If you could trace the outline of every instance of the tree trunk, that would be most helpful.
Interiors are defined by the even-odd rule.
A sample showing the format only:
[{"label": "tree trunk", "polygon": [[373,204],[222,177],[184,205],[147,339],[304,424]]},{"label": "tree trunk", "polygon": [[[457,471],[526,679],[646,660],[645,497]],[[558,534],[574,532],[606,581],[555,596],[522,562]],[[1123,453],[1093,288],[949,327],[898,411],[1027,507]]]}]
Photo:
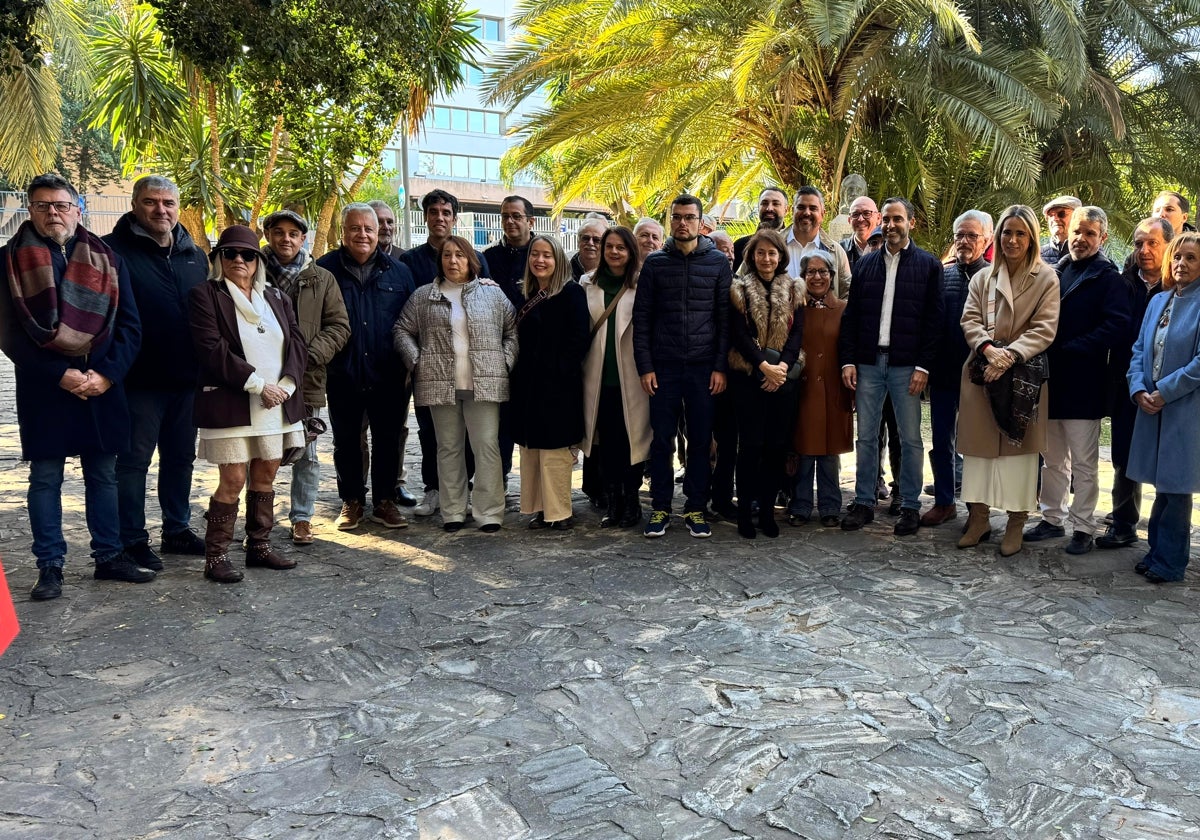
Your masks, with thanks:
[{"label": "tree trunk", "polygon": [[210,135],[210,167],[215,233],[219,237],[225,225],[225,208],[221,191],[221,180],[219,122],[216,87],[214,82],[206,81],[205,85]]},{"label": "tree trunk", "polygon": [[[314,255],[319,255],[327,252],[333,248],[333,244],[327,241],[331,230],[332,218],[338,202],[338,193],[335,189],[326,199],[322,205],[318,219],[316,231],[314,238]],[[379,157],[379,153],[383,150],[378,150],[361,169],[355,180],[345,191],[347,195],[353,196],[362,186]],[[348,161],[341,167],[343,172],[349,165]]]},{"label": "tree trunk", "polygon": [[203,252],[208,253],[210,249],[209,241],[205,231],[204,218],[204,208],[200,205],[191,205],[180,209],[179,216],[179,223],[189,232],[196,244]]},{"label": "tree trunk", "polygon": [[266,201],[270,184],[280,148],[284,122],[284,117],[281,112],[277,117],[273,130],[269,151],[264,169],[262,173],[257,197],[251,211],[249,225],[252,229],[257,230],[259,218],[262,208]]}]

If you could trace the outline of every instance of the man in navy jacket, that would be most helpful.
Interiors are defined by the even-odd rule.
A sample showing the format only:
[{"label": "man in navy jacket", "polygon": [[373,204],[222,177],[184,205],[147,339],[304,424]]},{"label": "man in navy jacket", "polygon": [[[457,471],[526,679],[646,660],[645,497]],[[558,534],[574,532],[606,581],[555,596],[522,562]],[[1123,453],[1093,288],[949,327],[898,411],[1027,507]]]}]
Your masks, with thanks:
[{"label": "man in navy jacket", "polygon": [[841,523],[844,530],[857,530],[873,520],[878,472],[878,430],[885,396],[891,396],[901,437],[900,517],[893,529],[898,537],[918,531],[923,454],[920,396],[938,352],[944,309],[942,289],[942,265],[936,257],[912,244],[909,238],[915,211],[910,201],[895,196],[884,201],[882,212],[883,248],[862,257],[856,265],[847,306],[843,314],[838,347],[844,385],[855,391],[858,417],[856,452],[857,468],[855,502]]},{"label": "man in navy jacket", "polygon": [[710,453],[715,396],[725,391],[727,370],[729,293],[732,277],[729,262],[708,237],[698,234],[703,205],[697,197],[682,193],[670,206],[671,236],[660,251],[653,252],[642,266],[633,313],[633,339],[635,360],[644,392],[650,395],[650,420],[653,432],[650,454],[652,513],[643,535],[661,538],[669,524],[674,483],[671,467],[673,444],[681,412],[685,412],[688,442],[683,489],[685,497],[684,518],[692,536],[702,538],[712,535],[704,516],[711,478]]},{"label": "man in navy jacket", "polygon": [[[1069,256],[1058,263],[1061,301],[1058,331],[1047,353],[1050,372],[1047,435],[1040,496],[1042,521],[1025,533],[1025,541],[1038,541],[1064,536],[1068,520],[1072,528],[1072,537],[1065,549],[1069,554],[1082,554],[1093,550],[1095,525],[1093,518],[1099,494],[1098,475],[1100,421],[1107,411],[1106,383],[1110,352],[1122,341],[1129,341],[1130,296],[1116,266],[1100,250],[1107,238],[1108,222],[1106,213],[1099,207],[1083,206],[1073,211],[1068,234]],[[1074,496],[1068,509],[1068,495],[1073,485]]]}]

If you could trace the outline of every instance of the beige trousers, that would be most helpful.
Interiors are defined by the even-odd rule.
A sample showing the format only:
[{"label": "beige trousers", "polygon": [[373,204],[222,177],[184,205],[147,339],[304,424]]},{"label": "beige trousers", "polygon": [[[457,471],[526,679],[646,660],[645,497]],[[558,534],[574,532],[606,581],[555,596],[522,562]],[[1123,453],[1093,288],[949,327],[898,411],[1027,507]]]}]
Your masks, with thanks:
[{"label": "beige trousers", "polygon": [[572,514],[571,495],[571,475],[574,463],[574,456],[569,448],[553,449],[531,449],[521,446],[520,452],[521,512],[527,514],[542,512],[546,522],[555,522],[570,518]]}]

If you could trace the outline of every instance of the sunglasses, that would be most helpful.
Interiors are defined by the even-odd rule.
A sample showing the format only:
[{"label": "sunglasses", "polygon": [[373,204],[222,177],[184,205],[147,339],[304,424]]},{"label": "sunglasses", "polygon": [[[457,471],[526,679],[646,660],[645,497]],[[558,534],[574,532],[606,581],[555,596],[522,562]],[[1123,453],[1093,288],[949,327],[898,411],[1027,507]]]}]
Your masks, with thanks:
[{"label": "sunglasses", "polygon": [[258,255],[256,251],[247,249],[229,248],[225,248],[220,251],[221,258],[228,260],[232,260],[238,257],[245,263],[252,263],[257,259]]}]

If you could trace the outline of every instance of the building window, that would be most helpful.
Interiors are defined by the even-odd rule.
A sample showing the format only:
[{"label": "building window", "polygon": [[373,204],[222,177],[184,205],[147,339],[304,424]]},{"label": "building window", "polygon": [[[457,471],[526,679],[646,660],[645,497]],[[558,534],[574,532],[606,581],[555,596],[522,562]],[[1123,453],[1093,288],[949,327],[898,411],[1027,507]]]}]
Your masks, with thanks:
[{"label": "building window", "polygon": [[427,152],[421,152],[418,156],[418,170],[416,174],[424,176],[479,181],[486,181],[496,183],[500,182],[500,159],[463,155]]},{"label": "building window", "polygon": [[502,134],[501,113],[442,106],[435,106],[432,110],[432,129],[487,134],[498,136]]},{"label": "building window", "polygon": [[477,38],[482,41],[499,42],[504,42],[504,20],[502,19],[480,16],[475,19],[475,33]]}]

